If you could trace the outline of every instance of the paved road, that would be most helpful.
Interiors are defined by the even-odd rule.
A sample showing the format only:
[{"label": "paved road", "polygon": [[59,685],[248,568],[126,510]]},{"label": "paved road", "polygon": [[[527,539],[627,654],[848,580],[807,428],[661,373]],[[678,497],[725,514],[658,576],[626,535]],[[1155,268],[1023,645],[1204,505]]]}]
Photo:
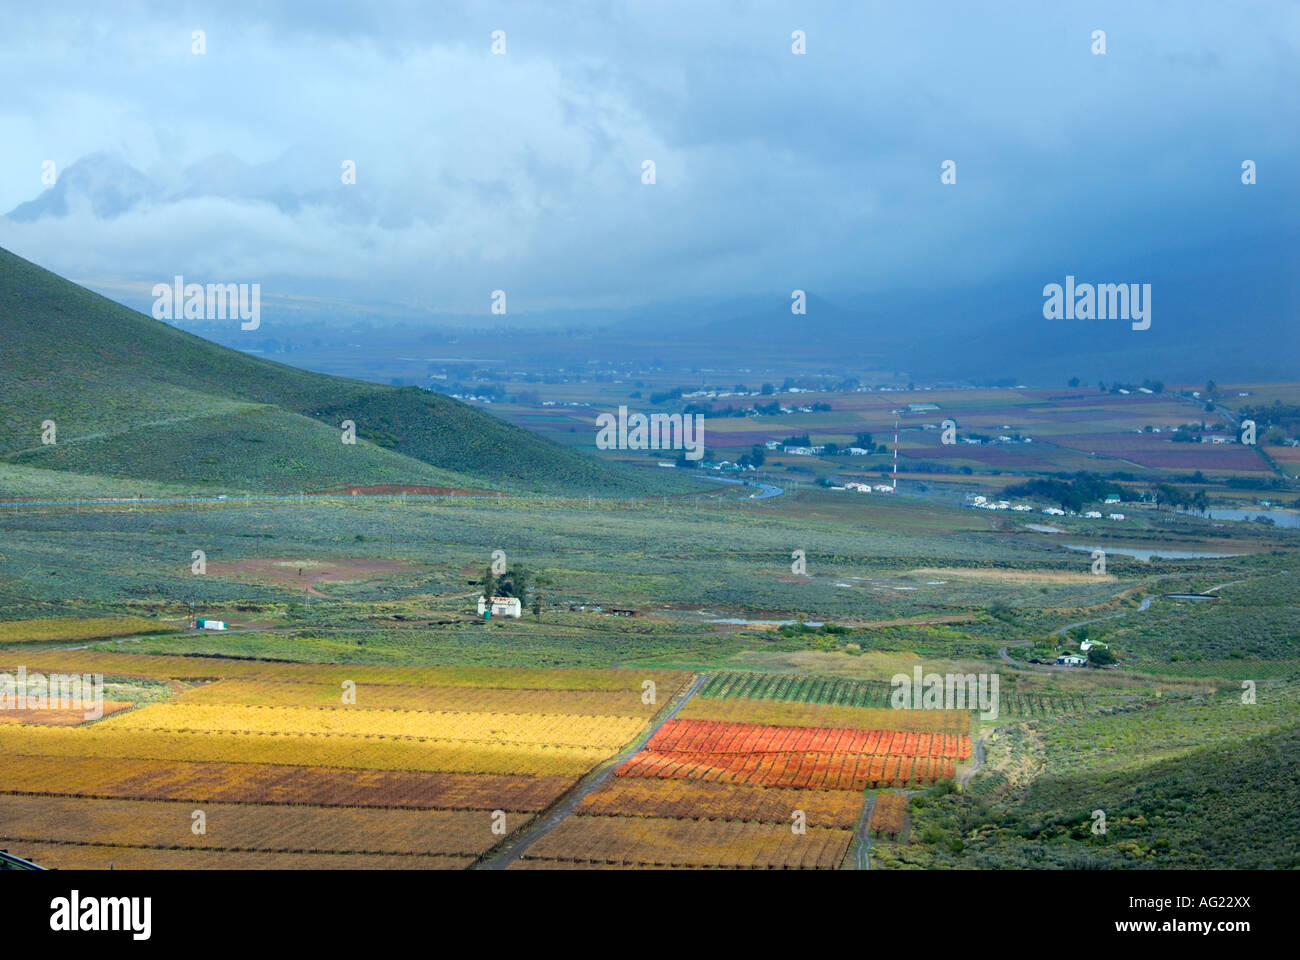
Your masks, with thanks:
[{"label": "paved road", "polygon": [[707,675],[699,674],[686,692],[679,696],[635,741],[618,754],[606,761],[582,780],[568,793],[491,857],[472,868],[484,870],[503,870],[520,858],[530,846],[569,817],[584,798],[605,783],[617,768],[642,748],[664,723],[673,718],[698,691],[707,679]]},{"label": "paved road", "polygon": [[747,499],[765,499],[779,496],[785,493],[784,488],[771,484],[728,477],[715,476],[704,474],[697,474],[697,479],[705,479],[729,484],[753,486],[759,488],[760,492],[756,494],[751,494]]},{"label": "paved road", "polygon": [[854,838],[856,842],[854,863],[846,866],[847,869],[870,870],[870,853],[871,841],[869,833],[870,820],[874,812],[875,794],[864,802],[864,806],[855,829]]}]

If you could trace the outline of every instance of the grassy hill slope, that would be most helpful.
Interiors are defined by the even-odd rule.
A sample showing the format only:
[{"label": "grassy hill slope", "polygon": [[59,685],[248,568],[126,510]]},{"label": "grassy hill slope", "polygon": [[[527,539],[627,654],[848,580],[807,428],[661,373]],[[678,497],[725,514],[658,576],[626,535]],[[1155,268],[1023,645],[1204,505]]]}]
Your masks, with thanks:
[{"label": "grassy hill slope", "polygon": [[[0,249],[0,460],[32,468],[176,484],[195,489],[299,491],[369,483],[409,483],[565,494],[635,495],[688,489],[690,481],[653,471],[636,471],[587,457],[451,399],[415,388],[379,385],[296,369],[216,345],[122,306]],[[57,445],[41,445],[41,424],[50,419],[58,425]],[[345,419],[356,422],[358,443],[343,445],[340,426]]]}]

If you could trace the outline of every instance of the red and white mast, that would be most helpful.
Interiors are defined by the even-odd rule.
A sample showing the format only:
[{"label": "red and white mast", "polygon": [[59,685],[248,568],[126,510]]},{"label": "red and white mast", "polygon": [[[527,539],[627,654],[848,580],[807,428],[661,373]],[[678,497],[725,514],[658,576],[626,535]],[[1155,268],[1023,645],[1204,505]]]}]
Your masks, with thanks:
[{"label": "red and white mast", "polygon": [[899,434],[899,422],[896,417],[895,428],[893,460],[893,492],[896,493],[897,487],[898,444]]}]

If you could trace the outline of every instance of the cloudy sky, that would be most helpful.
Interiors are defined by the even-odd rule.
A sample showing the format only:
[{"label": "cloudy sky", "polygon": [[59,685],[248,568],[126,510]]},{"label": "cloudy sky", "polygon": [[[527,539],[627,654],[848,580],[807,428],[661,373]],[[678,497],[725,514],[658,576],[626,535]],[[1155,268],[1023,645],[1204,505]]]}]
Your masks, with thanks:
[{"label": "cloudy sky", "polygon": [[[488,313],[491,290],[506,289],[511,312],[733,298],[803,288],[840,300],[978,286],[1094,268],[1126,281],[1125,266],[1158,256],[1195,278],[1252,242],[1295,254],[1300,84],[1300,5],[1289,2],[1056,3],[937,4],[696,2],[529,4],[274,3],[29,5],[7,12],[0,36],[0,214],[35,200],[22,216],[0,220],[0,246],[125,300],[178,273],[198,282],[262,282],[264,293],[408,305],[436,312]],[[41,179],[48,160],[64,181],[57,197]],[[1242,186],[1242,161],[1256,162],[1258,184]],[[792,31],[806,32],[806,55],[792,54]],[[940,183],[943,161],[956,162],[956,184]],[[343,162],[356,162],[356,185],[340,182]],[[1093,30],[1105,30],[1106,54],[1093,54]],[[656,183],[642,184],[643,161],[656,164]],[[505,54],[491,52],[495,30],[505,31]],[[193,31],[204,30],[206,53],[193,53]]]}]

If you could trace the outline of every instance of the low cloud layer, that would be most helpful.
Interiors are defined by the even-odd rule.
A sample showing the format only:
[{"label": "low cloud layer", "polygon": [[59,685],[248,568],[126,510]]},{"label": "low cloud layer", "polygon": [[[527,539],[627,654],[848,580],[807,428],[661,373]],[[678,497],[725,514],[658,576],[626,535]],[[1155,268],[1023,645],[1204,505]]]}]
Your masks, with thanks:
[{"label": "low cloud layer", "polygon": [[[433,12],[418,4],[359,9],[292,5],[138,5],[110,15],[96,7],[16,12],[0,42],[0,74],[13,94],[0,108],[0,211],[36,201],[21,219],[0,220],[0,246],[104,290],[138,290],[179,273],[198,281],[262,282],[268,293],[404,304],[435,312],[487,313],[492,289],[508,291],[511,312],[734,297],[803,288],[846,300],[992,284],[1039,270],[1051,281],[1076,264],[1123,264],[1132,257],[1175,257],[1191,237],[1272,235],[1294,205],[1300,77],[1300,14],[1294,6],[1187,4],[1172,8],[1110,3],[1060,10],[1040,4],[999,4],[993,14],[956,4],[825,6],[659,4],[626,8],[583,3],[567,6],[466,4]],[[48,160],[69,182],[60,213],[40,176]],[[94,198],[118,181],[139,187],[96,208]],[[1243,159],[1258,163],[1258,185],[1244,189],[1238,177]],[[1204,250],[1187,256],[1188,278],[1210,269]],[[940,164],[956,161],[957,184],[940,185]],[[1107,54],[1091,54],[1092,30],[1106,30]],[[806,31],[807,55],[791,54],[794,29]],[[505,30],[506,54],[491,53],[492,31]],[[340,182],[341,164],[356,162],[356,185]],[[642,161],[655,161],[656,184],[642,184]],[[204,30],[207,53],[192,53],[192,31]]]}]

